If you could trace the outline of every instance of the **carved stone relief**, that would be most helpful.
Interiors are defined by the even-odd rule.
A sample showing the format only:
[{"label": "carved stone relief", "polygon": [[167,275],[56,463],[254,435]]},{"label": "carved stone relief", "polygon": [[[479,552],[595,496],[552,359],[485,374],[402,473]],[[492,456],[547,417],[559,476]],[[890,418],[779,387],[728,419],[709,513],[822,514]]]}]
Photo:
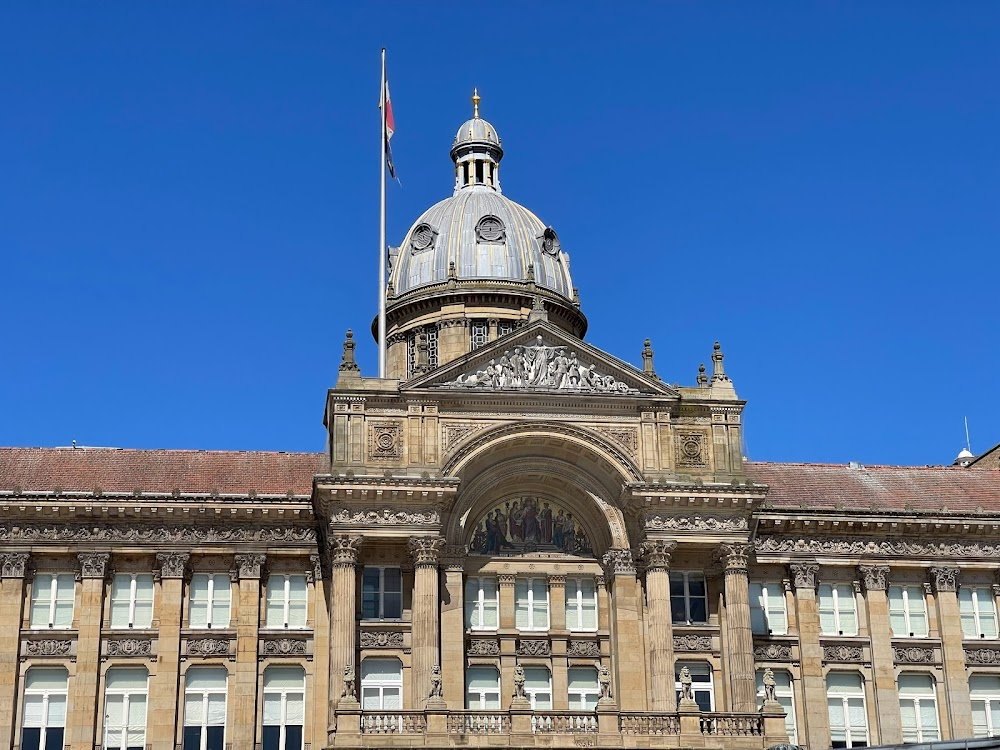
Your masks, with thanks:
[{"label": "carved stone relief", "polygon": [[863,657],[863,649],[859,646],[835,645],[823,646],[823,661],[850,662],[860,662]]},{"label": "carved stone relief", "polygon": [[156,553],[156,559],[158,566],[157,572],[161,578],[181,578],[185,577],[187,566],[190,556],[188,553],[183,553],[169,552],[167,553]]},{"label": "carved stone relief", "polygon": [[647,571],[654,570],[665,570],[669,568],[672,555],[677,546],[677,542],[672,540],[647,540],[641,543],[639,551],[644,564]]},{"label": "carved stone relief", "polygon": [[771,661],[775,660],[782,661],[788,661],[792,659],[792,649],[791,645],[784,643],[768,643],[754,645],[754,659],[760,661]]},{"label": "carved stone relief", "polygon": [[236,554],[235,561],[240,579],[254,579],[260,578],[262,569],[266,562],[266,556],[262,554]]},{"label": "carved stone relief", "polygon": [[856,556],[937,557],[956,558],[1000,558],[1000,544],[952,541],[928,542],[908,541],[900,539],[886,540],[848,538],[840,537],[794,537],[761,535],[755,538],[755,548],[758,553],[789,553],[838,554]]},{"label": "carved stone relief", "polygon": [[570,656],[585,657],[601,657],[601,651],[600,645],[597,641],[582,640],[568,641],[567,648],[567,653]]},{"label": "carved stone relief", "polygon": [[675,442],[676,450],[676,466],[699,468],[707,467],[708,463],[706,446],[707,442],[706,435],[700,432],[678,432]]},{"label": "carved stone relief", "polygon": [[404,642],[404,637],[402,632],[398,631],[367,631],[363,630],[360,634],[360,644],[362,648],[403,648]]},{"label": "carved stone relief", "polygon": [[885,565],[859,565],[858,571],[866,591],[885,590],[887,586],[887,579],[889,572],[889,567]]},{"label": "carved stone relief", "polygon": [[965,649],[965,659],[967,664],[1000,665],[1000,649],[984,648],[976,649]]},{"label": "carved stone relief", "polygon": [[673,635],[673,646],[676,651],[710,651],[712,646],[712,637],[705,635],[687,634]]},{"label": "carved stone relief", "polygon": [[792,576],[793,583],[795,588],[811,588],[815,589],[817,584],[816,578],[818,571],[818,564],[812,563],[795,563],[788,566]]},{"label": "carved stone relief", "polygon": [[519,639],[517,645],[517,650],[516,652],[518,656],[548,656],[552,653],[549,640],[523,640]]},{"label": "carved stone relief", "polygon": [[358,510],[345,508],[330,515],[330,522],[355,525],[432,525],[439,524],[441,519],[440,513],[436,510],[407,512],[390,508],[374,509],[362,509]]},{"label": "carved stone relief", "polygon": [[541,551],[555,551],[589,557],[593,555],[592,543],[587,532],[574,515],[560,505],[539,497],[525,496],[498,503],[485,513],[475,525],[469,551],[475,554],[514,554]]},{"label": "carved stone relief", "polygon": [[62,656],[70,654],[72,647],[72,640],[45,639],[43,640],[29,640],[25,642],[25,654],[29,656]]},{"label": "carved stone relief", "polygon": [[931,567],[929,572],[935,591],[940,592],[955,592],[957,589],[959,573],[960,571],[958,567],[948,566]]},{"label": "carved stone relief", "polygon": [[108,564],[110,557],[110,553],[89,552],[91,553],[79,553],[78,558],[80,565],[80,574],[82,578],[105,578],[107,574]]},{"label": "carved stone relief", "polygon": [[152,652],[152,644],[150,640],[146,639],[127,638],[125,639],[116,639],[107,641],[107,656],[150,656]]},{"label": "carved stone relief", "polygon": [[636,566],[630,549],[610,549],[603,555],[602,562],[606,575],[611,576],[620,574],[625,575],[635,575],[636,571]]},{"label": "carved stone relief", "polygon": [[230,650],[230,641],[227,639],[213,638],[201,638],[187,641],[187,655],[194,655],[207,656],[218,655],[228,655]]},{"label": "carved stone relief", "polygon": [[22,578],[26,575],[28,563],[30,555],[26,552],[10,552],[6,553],[0,553],[0,578]]},{"label": "carved stone relief", "polygon": [[488,425],[484,423],[449,423],[442,426],[443,434],[442,445],[445,452],[449,451],[464,438],[486,428]]},{"label": "carved stone relief", "polygon": [[401,422],[395,421],[371,421],[369,425],[368,435],[369,439],[369,458],[376,461],[385,460],[394,461],[400,459],[403,453],[402,426]]},{"label": "carved stone relief", "polygon": [[126,542],[160,544],[183,544],[267,541],[271,542],[312,543],[316,541],[316,531],[314,527],[266,526],[243,526],[237,525],[221,527],[211,526],[163,524],[93,525],[69,523],[64,524],[0,526],[0,542]]},{"label": "carved stone relief", "polygon": [[898,647],[893,647],[894,661],[898,663],[931,663],[935,661],[934,654],[934,650],[930,648],[914,647]]},{"label": "carved stone relief", "polygon": [[747,517],[723,517],[697,514],[687,515],[670,515],[651,512],[647,512],[644,516],[646,530],[712,531],[727,532],[735,532],[746,531],[749,527]]},{"label": "carved stone relief", "polygon": [[468,642],[467,654],[471,656],[500,656],[500,645],[497,640],[479,639],[475,639]]},{"label": "carved stone relief", "polygon": [[262,652],[264,656],[298,656],[307,654],[307,643],[302,640],[286,638],[263,641]]},{"label": "carved stone relief", "polygon": [[638,434],[637,430],[630,428],[605,428],[597,427],[596,431],[613,441],[629,452],[630,455],[635,456],[638,454]]}]

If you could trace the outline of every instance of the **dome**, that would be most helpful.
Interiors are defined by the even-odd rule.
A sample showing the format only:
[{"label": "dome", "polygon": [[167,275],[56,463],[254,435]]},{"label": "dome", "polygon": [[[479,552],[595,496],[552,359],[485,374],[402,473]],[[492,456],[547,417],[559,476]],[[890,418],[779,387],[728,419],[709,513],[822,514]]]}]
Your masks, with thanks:
[{"label": "dome", "polygon": [[477,117],[467,121],[460,127],[456,134],[453,145],[456,146],[466,143],[474,142],[491,143],[500,146],[501,142],[500,138],[492,124],[485,120]]}]

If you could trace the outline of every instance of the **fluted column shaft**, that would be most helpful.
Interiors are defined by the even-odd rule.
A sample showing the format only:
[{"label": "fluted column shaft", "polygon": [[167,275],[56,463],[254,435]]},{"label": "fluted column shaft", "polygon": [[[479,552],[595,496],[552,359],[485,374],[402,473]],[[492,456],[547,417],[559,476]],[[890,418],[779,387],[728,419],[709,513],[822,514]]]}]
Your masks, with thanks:
[{"label": "fluted column shaft", "polygon": [[0,746],[12,748],[16,697],[15,688],[19,659],[19,638],[24,602],[24,583],[29,561],[29,553],[25,552],[0,553]]},{"label": "fluted column shaft", "polygon": [[725,587],[727,647],[725,655],[730,686],[731,710],[735,712],[752,712],[756,710],[756,689],[750,616],[748,569],[749,544],[742,543],[721,544],[720,551],[725,567]]},{"label": "fluted column shaft", "polygon": [[[349,666],[353,669],[355,665],[356,641],[357,559],[362,537],[351,535],[337,535],[330,538],[329,544],[332,561],[332,574],[330,604],[330,695],[331,709],[337,706],[343,693],[345,668]],[[331,714],[331,729],[335,725]]]},{"label": "fluted column shaft", "polygon": [[438,593],[439,583],[438,561],[445,542],[441,537],[414,537],[409,540],[408,548],[414,560],[415,571],[412,604],[412,657],[413,661],[412,682],[412,707],[418,709],[424,708],[431,689],[431,674],[434,666],[440,664],[439,643]]},{"label": "fluted column shaft", "polygon": [[646,586],[646,608],[648,613],[647,632],[651,690],[650,709],[654,711],[671,712],[676,711],[676,701],[674,671],[674,657],[669,585],[669,567],[672,554],[676,547],[676,542],[648,540],[640,547],[646,568],[645,578]]}]

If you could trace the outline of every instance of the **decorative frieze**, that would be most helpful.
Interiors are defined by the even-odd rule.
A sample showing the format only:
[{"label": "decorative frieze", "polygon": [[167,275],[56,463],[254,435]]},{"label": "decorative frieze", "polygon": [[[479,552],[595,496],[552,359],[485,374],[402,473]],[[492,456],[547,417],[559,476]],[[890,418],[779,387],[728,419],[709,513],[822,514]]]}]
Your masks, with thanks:
[{"label": "decorative frieze", "polygon": [[81,578],[93,578],[104,579],[107,574],[110,557],[110,553],[95,552],[79,553],[78,558],[80,566],[80,574]]},{"label": "decorative frieze", "polygon": [[432,509],[424,511],[404,511],[387,507],[379,509],[354,509],[344,508],[330,515],[330,523],[357,525],[374,525],[378,526],[399,525],[435,525],[440,523],[441,516],[439,511]]},{"label": "decorative frieze", "polygon": [[168,578],[183,578],[185,577],[190,556],[188,553],[174,552],[156,553],[157,569],[153,572],[157,577]]},{"label": "decorative frieze", "polygon": [[669,569],[672,555],[677,546],[677,542],[670,540],[647,540],[641,543],[639,553],[647,571],[654,570],[665,570]]},{"label": "decorative frieze", "polygon": [[338,567],[347,566],[353,567],[357,564],[358,552],[362,541],[362,537],[357,535],[332,535],[328,540],[328,545],[334,566]]},{"label": "decorative frieze", "polygon": [[606,575],[610,576],[619,575],[635,575],[636,571],[636,566],[630,549],[610,549],[603,555],[602,562]]},{"label": "decorative frieze", "polygon": [[128,638],[107,640],[106,652],[109,657],[138,656],[136,657],[149,656],[152,654],[152,643],[150,639]]},{"label": "decorative frieze", "polygon": [[887,580],[890,568],[886,565],[866,564],[859,565],[857,569],[863,583],[866,591],[885,590],[887,586]]},{"label": "decorative frieze", "polygon": [[785,643],[767,643],[765,644],[755,644],[753,653],[754,659],[758,661],[790,661],[792,658],[792,645]]},{"label": "decorative frieze", "polygon": [[0,578],[23,578],[26,576],[30,554],[26,552],[7,552],[5,553],[0,553]]},{"label": "decorative frieze", "polygon": [[62,639],[43,639],[39,640],[26,640],[24,646],[26,656],[65,656],[70,654],[72,650],[72,640]]},{"label": "decorative frieze", "polygon": [[526,640],[519,639],[517,643],[517,648],[516,652],[518,656],[547,656],[551,655],[551,648],[549,640],[533,639]]},{"label": "decorative frieze", "polygon": [[736,532],[747,531],[749,526],[747,517],[703,515],[699,514],[679,515],[671,515],[652,512],[647,512],[644,516],[644,526],[648,530],[693,531],[728,532]]},{"label": "decorative frieze", "polygon": [[860,662],[863,657],[863,649],[859,646],[839,645],[833,645],[823,646],[823,661],[846,662]]},{"label": "decorative frieze", "polygon": [[918,664],[931,663],[936,661],[933,648],[901,646],[893,646],[894,661],[898,663],[914,663]]},{"label": "decorative frieze", "polygon": [[445,540],[438,536],[418,536],[409,538],[407,548],[414,561],[415,567],[437,567],[440,556],[445,546]]},{"label": "decorative frieze", "polygon": [[1000,543],[994,544],[978,542],[950,541],[925,542],[900,539],[860,539],[853,537],[820,536],[814,537],[796,537],[761,535],[753,540],[757,554],[786,554],[790,553],[868,557],[937,557],[954,559],[971,558],[1000,558]]},{"label": "decorative frieze", "polygon": [[301,656],[307,654],[307,644],[304,640],[288,638],[281,638],[279,639],[267,640],[262,642],[262,655],[279,657],[286,656]]},{"label": "decorative frieze", "polygon": [[693,634],[679,634],[673,636],[673,647],[675,651],[699,651],[703,652],[712,650],[712,640],[710,636]]},{"label": "decorative frieze", "polygon": [[149,544],[187,544],[265,542],[283,542],[301,544],[315,543],[317,538],[315,527],[272,526],[213,526],[162,524],[104,524],[100,525],[67,523],[58,525],[0,525],[0,542],[27,542],[60,543],[95,542]]},{"label": "decorative frieze", "polygon": [[567,645],[567,655],[578,657],[601,657],[601,652],[600,642],[591,640],[570,640]]},{"label": "decorative frieze", "polygon": [[950,566],[931,567],[928,571],[934,588],[936,592],[953,592],[957,591],[958,581],[960,570],[958,567]]},{"label": "decorative frieze", "polygon": [[1000,649],[992,648],[976,648],[974,649],[964,649],[966,664],[1000,665]]},{"label": "decorative frieze", "polygon": [[466,653],[470,656],[500,656],[500,645],[498,640],[490,639],[474,639],[469,641]]},{"label": "decorative frieze", "polygon": [[230,640],[222,638],[200,638],[187,641],[186,653],[189,655],[208,656],[229,655],[230,651]]},{"label": "decorative frieze", "polygon": [[263,554],[238,554],[234,556],[238,574],[240,579],[260,579],[262,569],[266,562],[266,556]]},{"label": "decorative frieze", "polygon": [[362,630],[360,634],[360,646],[363,648],[387,649],[392,648],[403,648],[404,644],[404,634],[400,631],[372,631]]},{"label": "decorative frieze", "polygon": [[792,581],[795,588],[808,588],[815,589],[817,584],[817,575],[819,567],[817,563],[793,563],[788,566],[792,577]]}]

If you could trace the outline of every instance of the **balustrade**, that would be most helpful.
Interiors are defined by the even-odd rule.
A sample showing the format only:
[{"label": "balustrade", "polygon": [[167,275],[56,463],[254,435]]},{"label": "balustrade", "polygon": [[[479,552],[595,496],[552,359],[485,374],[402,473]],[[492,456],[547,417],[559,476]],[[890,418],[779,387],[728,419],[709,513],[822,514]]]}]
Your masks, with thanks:
[{"label": "balustrade", "polygon": [[448,716],[447,725],[450,734],[510,734],[510,717],[507,712],[499,711],[483,711],[469,710],[467,711],[451,711]]},{"label": "balustrade", "polygon": [[425,734],[427,726],[426,715],[419,711],[387,711],[385,712],[365,712],[361,718],[361,731],[365,734],[377,735],[394,734]]},{"label": "balustrade", "polygon": [[680,731],[680,722],[677,714],[627,713],[620,713],[619,718],[619,724],[620,732],[624,734],[641,735],[678,735]]},{"label": "balustrade", "polygon": [[704,713],[699,716],[702,735],[747,736],[763,736],[764,732],[763,718],[759,714],[716,713]]},{"label": "balustrade", "polygon": [[532,728],[535,733],[565,733],[569,734],[594,733],[598,731],[597,715],[592,712],[567,712],[563,711],[555,712],[549,711],[543,712],[537,711],[532,714]]}]

